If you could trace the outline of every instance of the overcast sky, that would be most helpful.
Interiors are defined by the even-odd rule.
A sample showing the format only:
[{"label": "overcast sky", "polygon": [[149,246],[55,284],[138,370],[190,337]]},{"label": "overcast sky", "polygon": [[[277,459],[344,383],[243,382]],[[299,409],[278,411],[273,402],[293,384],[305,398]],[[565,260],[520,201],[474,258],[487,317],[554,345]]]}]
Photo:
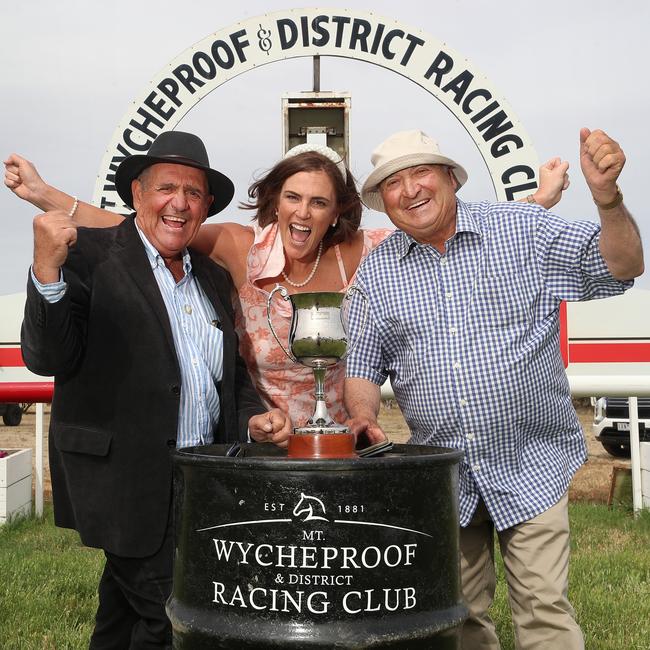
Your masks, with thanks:
[{"label": "overcast sky", "polygon": [[[558,154],[570,162],[572,185],[555,211],[569,218],[598,218],[578,166],[578,136],[580,127],[603,128],[622,144],[628,160],[619,182],[627,204],[638,221],[646,244],[646,260],[650,260],[650,216],[644,204],[650,163],[648,63],[650,59],[650,3],[633,0],[547,0],[543,3],[510,0],[423,2],[419,0],[348,1],[320,5],[372,12],[437,38],[471,61],[498,88],[531,138],[541,161]],[[137,0],[104,2],[32,0],[3,9],[0,25],[1,95],[0,154],[19,153],[34,161],[45,180],[90,201],[101,159],[119,121],[153,76],[194,43],[241,20],[290,7],[316,7],[317,3],[266,0],[231,3],[201,0],[141,2]],[[485,165],[470,138],[453,116],[434,97],[414,83],[387,70],[359,61],[328,57],[321,60],[321,88],[352,93],[351,141],[352,169],[361,180],[370,171],[369,152],[392,131],[420,127],[439,141],[443,152],[462,163],[471,177],[459,196],[468,201],[495,197]],[[312,60],[305,58],[271,64],[247,73],[219,87],[195,107],[176,128],[198,133],[206,141],[213,166],[229,174],[237,188],[236,201],[244,199],[252,176],[274,164],[281,152],[281,94],[312,89]],[[0,211],[3,221],[0,262],[0,294],[23,291],[32,248],[31,220],[36,210],[0,188]],[[244,221],[251,216],[232,207],[220,219]],[[384,226],[388,220],[373,212],[364,219],[367,226]],[[650,289],[647,273],[635,286]]]}]

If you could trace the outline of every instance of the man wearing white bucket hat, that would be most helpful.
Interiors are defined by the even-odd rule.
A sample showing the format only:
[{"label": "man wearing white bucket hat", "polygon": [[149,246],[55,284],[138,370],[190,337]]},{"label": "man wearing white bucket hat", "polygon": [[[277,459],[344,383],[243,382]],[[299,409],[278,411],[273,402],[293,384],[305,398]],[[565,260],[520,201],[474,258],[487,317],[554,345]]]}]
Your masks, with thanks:
[{"label": "man wearing white bucket hat", "polygon": [[[602,131],[580,130],[581,166],[601,221],[566,221],[533,203],[464,203],[455,194],[468,178],[465,168],[441,153],[436,142],[420,131],[397,132],[372,152],[373,170],[362,187],[361,198],[371,208],[386,212],[398,230],[373,251],[358,270],[357,282],[368,296],[368,323],[348,361],[345,394],[352,431],[377,439],[383,434],[377,423],[381,385],[388,377],[412,434],[411,443],[460,448],[465,454],[460,466],[459,497],[462,592],[470,613],[461,633],[465,650],[500,647],[488,610],[495,591],[493,535],[496,531],[505,564],[517,649],[584,648],[583,637],[567,597],[569,542],[567,491],[572,476],[586,458],[585,440],[574,410],[559,348],[559,307],[562,300],[585,300],[621,294],[644,269],[639,231],[623,203],[617,180],[626,159],[619,145]],[[351,338],[356,337],[360,308],[355,299],[350,316]]]}]

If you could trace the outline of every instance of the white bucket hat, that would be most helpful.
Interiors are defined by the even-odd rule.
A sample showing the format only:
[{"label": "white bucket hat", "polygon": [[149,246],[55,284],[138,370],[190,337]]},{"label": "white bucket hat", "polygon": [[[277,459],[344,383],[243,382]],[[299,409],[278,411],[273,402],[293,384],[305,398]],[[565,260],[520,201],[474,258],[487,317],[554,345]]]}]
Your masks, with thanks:
[{"label": "white bucket hat", "polygon": [[361,192],[361,198],[365,205],[377,211],[386,212],[379,188],[380,183],[393,174],[407,168],[423,164],[439,164],[451,167],[458,183],[458,189],[467,181],[468,175],[464,168],[453,160],[441,154],[437,143],[420,130],[410,130],[396,133],[390,136],[374,150],[371,156],[371,162],[374,168],[364,183]]}]

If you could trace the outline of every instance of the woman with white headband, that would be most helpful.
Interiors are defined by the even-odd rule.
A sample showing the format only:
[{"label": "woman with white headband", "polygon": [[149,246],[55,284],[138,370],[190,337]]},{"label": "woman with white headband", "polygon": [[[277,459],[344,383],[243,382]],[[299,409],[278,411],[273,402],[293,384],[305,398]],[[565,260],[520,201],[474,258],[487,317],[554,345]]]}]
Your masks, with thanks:
[{"label": "woman with white headband", "polygon": [[[345,291],[352,281],[360,262],[390,233],[392,229],[360,229],[362,206],[353,177],[337,152],[323,145],[303,144],[293,148],[269,171],[249,188],[250,202],[241,206],[256,211],[252,226],[233,223],[205,223],[191,244],[193,248],[208,255],[231,273],[238,296],[235,301],[236,325],[241,350],[256,388],[268,407],[277,407],[289,413],[295,426],[303,426],[312,414],[314,383],[312,370],[289,360],[272,337],[266,318],[268,293],[279,283],[291,293],[319,291]],[[80,226],[107,227],[120,223],[124,217],[82,202],[44,183],[31,163],[14,154],[6,162],[5,183],[14,193],[42,210],[68,210],[75,204],[74,219]],[[540,187],[533,198],[547,209],[557,202],[568,185],[567,164],[556,158],[540,167]],[[335,421],[342,423],[348,418],[343,405],[344,364],[339,364],[327,372],[325,390],[329,412]],[[276,300],[272,312],[273,323],[280,340],[287,341],[291,315],[289,302]]]},{"label": "woman with white headband", "polygon": [[[312,370],[288,360],[271,334],[267,320],[267,304],[269,293],[277,284],[282,284],[290,294],[308,291],[346,291],[361,261],[391,230],[359,230],[362,208],[354,180],[337,153],[327,146],[304,144],[293,148],[269,171],[249,188],[250,202],[242,207],[256,211],[252,227],[235,224],[208,224],[202,228],[193,246],[230,271],[238,294],[235,304],[235,323],[240,340],[240,350],[256,387],[265,402],[276,405],[289,413],[295,426],[304,426],[314,411],[314,379]],[[329,413],[336,422],[342,423],[348,418],[343,403],[344,364],[339,364],[327,371],[325,390]],[[281,341],[287,342],[291,316],[291,304],[279,299],[272,303],[272,322]]]}]

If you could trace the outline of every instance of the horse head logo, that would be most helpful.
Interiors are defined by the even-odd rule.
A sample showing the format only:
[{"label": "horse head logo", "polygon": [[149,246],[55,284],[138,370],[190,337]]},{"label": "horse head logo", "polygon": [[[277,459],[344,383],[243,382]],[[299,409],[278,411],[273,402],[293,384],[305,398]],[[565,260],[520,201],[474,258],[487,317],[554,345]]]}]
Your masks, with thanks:
[{"label": "horse head logo", "polygon": [[302,516],[302,522],[313,520],[329,521],[327,518],[318,514],[319,513],[324,515],[326,511],[323,502],[318,498],[301,493],[299,502],[298,502],[293,511],[293,515],[298,518]]}]

